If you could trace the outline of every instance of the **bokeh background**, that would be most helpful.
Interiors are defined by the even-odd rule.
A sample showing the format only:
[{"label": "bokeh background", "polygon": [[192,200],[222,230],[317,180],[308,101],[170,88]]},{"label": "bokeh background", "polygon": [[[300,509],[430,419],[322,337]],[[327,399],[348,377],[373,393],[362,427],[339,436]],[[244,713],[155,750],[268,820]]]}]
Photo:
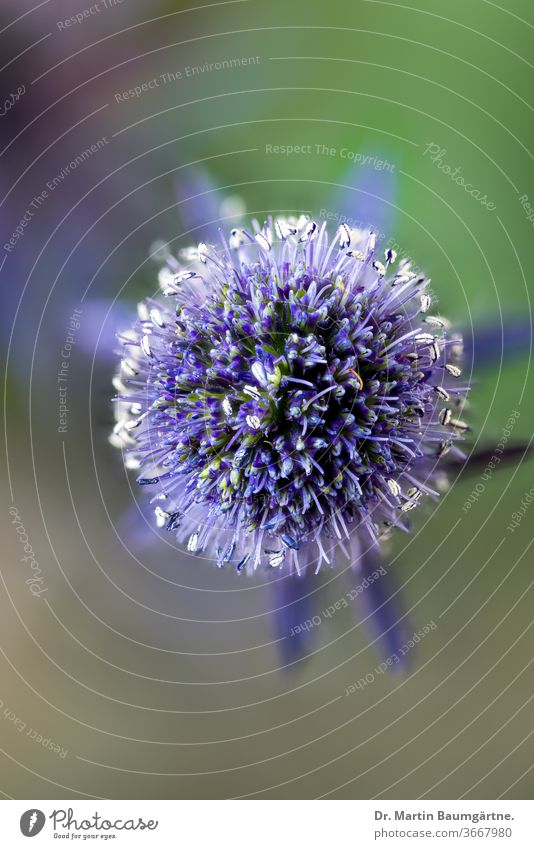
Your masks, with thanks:
[{"label": "bokeh background", "polygon": [[[250,581],[185,553],[171,537],[155,530],[133,479],[110,442],[114,330],[126,327],[138,299],[157,289],[157,239],[177,250],[241,215],[293,210],[370,222],[430,275],[440,310],[465,330],[467,363],[474,382],[468,414],[473,430],[470,446],[494,448],[512,416],[508,445],[530,441],[534,408],[530,372],[530,308],[534,192],[532,163],[533,9],[529,1],[358,0],[317,3],[246,0],[198,4],[128,0],[2,0],[0,7],[1,352],[5,363],[3,513],[0,600],[0,792],[7,798],[311,798],[530,798],[534,787],[532,579],[532,460],[507,465],[488,477],[459,475],[439,505],[417,517],[414,535],[394,538],[385,558],[412,632],[434,623],[400,674],[375,674],[382,650],[355,604],[320,624],[304,661],[288,662],[284,636],[273,627],[273,590],[262,576]],[[346,593],[346,569],[323,573],[310,590],[313,615]],[[73,311],[80,310],[68,366],[66,430],[60,427],[57,377]],[[18,536],[22,524],[41,572],[36,584]],[[344,691],[366,675],[374,680],[347,697]],[[469,194],[452,177],[460,172],[476,192]],[[288,155],[273,150],[290,144],[305,150]],[[14,245],[8,242],[26,214],[27,221]]]}]

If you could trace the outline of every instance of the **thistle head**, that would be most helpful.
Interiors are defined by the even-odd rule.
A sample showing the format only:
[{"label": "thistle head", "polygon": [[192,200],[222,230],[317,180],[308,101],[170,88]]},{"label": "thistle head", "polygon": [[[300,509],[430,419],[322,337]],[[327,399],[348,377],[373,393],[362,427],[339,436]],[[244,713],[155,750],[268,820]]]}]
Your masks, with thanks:
[{"label": "thistle head", "polygon": [[117,424],[111,441],[124,450],[127,466],[139,469],[138,483],[152,491],[157,524],[175,533],[190,551],[213,556],[219,566],[232,563],[239,571],[265,567],[300,572],[309,565],[332,564],[336,545],[350,556],[350,542],[365,536],[373,544],[390,528],[408,529],[409,515],[426,497],[437,497],[443,479],[438,460],[455,446],[465,426],[458,416],[466,389],[460,379],[461,344],[444,319],[432,314],[428,280],[397,259],[393,250],[378,253],[374,234],[342,227],[329,239],[325,225],[303,218],[270,220],[247,231],[235,230],[216,247],[202,243],[178,260],[170,256],[160,274],[162,295],[139,304],[139,318],[130,332],[119,335],[125,349],[117,378]]}]

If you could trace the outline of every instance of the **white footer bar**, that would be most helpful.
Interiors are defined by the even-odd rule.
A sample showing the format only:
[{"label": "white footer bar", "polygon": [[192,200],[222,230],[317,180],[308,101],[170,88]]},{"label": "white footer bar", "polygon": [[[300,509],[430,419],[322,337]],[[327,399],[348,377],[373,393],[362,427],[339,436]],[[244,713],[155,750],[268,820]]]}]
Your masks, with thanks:
[{"label": "white footer bar", "polygon": [[[191,847],[208,849],[247,846],[259,849],[326,846],[363,848],[372,847],[445,847],[461,840],[464,847],[482,847],[492,849],[534,846],[532,834],[532,803],[528,801],[470,801],[342,800],[320,801],[266,800],[234,801],[176,801],[172,800],[66,801],[9,800],[0,802],[1,845],[8,847],[28,846],[43,847],[71,844],[100,846]],[[28,839],[34,837],[36,844],[28,844]]]}]

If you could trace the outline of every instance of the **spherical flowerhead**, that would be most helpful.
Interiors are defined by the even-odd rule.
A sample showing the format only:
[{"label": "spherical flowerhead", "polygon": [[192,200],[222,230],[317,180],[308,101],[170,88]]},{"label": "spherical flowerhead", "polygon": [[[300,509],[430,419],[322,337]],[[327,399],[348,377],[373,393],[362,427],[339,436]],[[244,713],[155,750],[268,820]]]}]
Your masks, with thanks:
[{"label": "spherical flowerhead", "polygon": [[141,303],[133,331],[119,335],[126,349],[115,384],[119,393],[113,442],[125,450],[127,466],[142,470],[137,482],[153,491],[157,524],[175,532],[190,552],[212,555],[219,565],[230,564],[250,572],[259,566],[296,571],[333,563],[336,545],[350,557],[350,543],[365,536],[372,545],[391,526],[408,530],[408,515],[426,496],[436,497],[443,480],[438,460],[452,449],[466,426],[457,416],[466,390],[459,380],[460,339],[448,333],[446,320],[428,313],[432,302],[426,278],[415,273],[407,262],[397,264],[394,250],[377,255],[375,234],[341,227],[331,240],[325,225],[303,218],[268,220],[262,228],[256,223],[250,232],[233,230],[218,248],[202,243],[184,254],[187,266],[170,256],[159,277],[164,295]]}]

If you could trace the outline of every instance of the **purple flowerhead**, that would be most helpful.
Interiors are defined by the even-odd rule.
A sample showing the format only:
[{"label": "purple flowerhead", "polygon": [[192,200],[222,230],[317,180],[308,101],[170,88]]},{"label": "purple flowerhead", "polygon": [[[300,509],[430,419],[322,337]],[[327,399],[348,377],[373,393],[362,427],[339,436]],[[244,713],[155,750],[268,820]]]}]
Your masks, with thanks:
[{"label": "purple flowerhead", "polygon": [[333,564],[336,546],[353,559],[355,546],[374,544],[394,526],[407,531],[412,510],[447,484],[439,461],[449,450],[462,457],[456,444],[466,426],[459,417],[467,387],[460,385],[461,339],[448,333],[448,322],[432,314],[428,280],[412,271],[408,262],[397,263],[393,250],[377,255],[375,234],[341,226],[332,239],[324,225],[303,217],[255,223],[251,231],[235,230],[216,247],[204,244],[183,253],[181,262],[170,255],[159,276],[163,296],[141,302],[133,331],[119,335],[125,349],[117,378],[117,422],[111,441],[124,450],[127,467],[139,470],[138,482],[151,492],[157,524],[173,532],[188,549],[250,573],[259,567],[297,573]]}]

